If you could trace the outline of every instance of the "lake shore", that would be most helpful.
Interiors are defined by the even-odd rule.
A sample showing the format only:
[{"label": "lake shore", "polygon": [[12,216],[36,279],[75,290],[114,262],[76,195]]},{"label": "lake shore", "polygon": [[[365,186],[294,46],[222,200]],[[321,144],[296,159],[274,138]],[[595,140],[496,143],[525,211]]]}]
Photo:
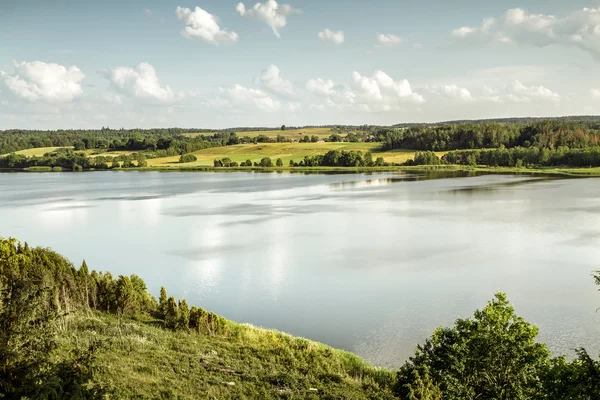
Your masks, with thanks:
[{"label": "lake shore", "polygon": [[[240,167],[223,167],[201,166],[186,167],[185,165],[169,167],[155,167],[112,169],[106,171],[148,171],[171,172],[267,172],[316,173],[356,173],[379,172],[411,172],[420,173],[436,171],[441,172],[470,172],[492,174],[513,174],[536,175],[572,177],[600,177],[600,168],[595,167],[585,168],[555,167],[539,167],[535,168],[527,167],[501,167],[479,166],[445,165],[401,166],[366,167]],[[0,169],[0,172],[73,172],[63,169],[54,169],[50,167],[32,167],[21,169]],[[100,171],[102,170],[91,169],[87,171]]]}]

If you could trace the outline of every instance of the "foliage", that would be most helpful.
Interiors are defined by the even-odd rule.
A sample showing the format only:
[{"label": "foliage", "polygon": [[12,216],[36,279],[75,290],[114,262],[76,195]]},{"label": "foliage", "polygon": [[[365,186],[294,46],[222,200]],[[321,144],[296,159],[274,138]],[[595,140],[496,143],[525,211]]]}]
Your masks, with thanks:
[{"label": "foliage", "polygon": [[535,341],[539,330],[514,314],[513,308],[502,293],[497,293],[494,299],[481,311],[476,311],[473,318],[457,320],[453,328],[438,328],[431,338],[426,340],[425,345],[419,345],[415,355],[399,370],[396,393],[403,397],[408,397],[421,383],[418,377],[429,374],[434,384],[441,389],[444,399],[523,399],[532,398],[542,390],[539,377],[549,364],[550,353],[546,346]]},{"label": "foliage", "polygon": [[195,155],[191,154],[182,154],[180,157],[179,162],[182,163],[188,163],[197,161],[197,157]]}]

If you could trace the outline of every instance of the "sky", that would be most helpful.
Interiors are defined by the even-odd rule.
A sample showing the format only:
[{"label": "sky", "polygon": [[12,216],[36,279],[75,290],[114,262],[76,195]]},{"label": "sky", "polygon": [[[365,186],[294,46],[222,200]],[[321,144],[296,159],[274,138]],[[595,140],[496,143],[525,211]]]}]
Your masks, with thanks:
[{"label": "sky", "polygon": [[222,128],[246,126],[387,124],[506,117],[582,115],[600,114],[600,0],[502,0],[372,0],[367,2],[331,0],[262,0],[258,3],[223,0],[0,0],[0,129],[124,128],[180,127],[189,128]]}]

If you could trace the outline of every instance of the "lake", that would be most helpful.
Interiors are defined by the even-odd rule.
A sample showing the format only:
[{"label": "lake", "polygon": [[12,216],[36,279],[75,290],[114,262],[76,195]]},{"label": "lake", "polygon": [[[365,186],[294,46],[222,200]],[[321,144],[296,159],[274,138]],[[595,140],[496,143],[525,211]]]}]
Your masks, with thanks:
[{"label": "lake", "polygon": [[600,330],[600,296],[589,274],[600,267],[600,179],[546,179],[528,176],[487,175],[441,179],[397,173],[316,175],[280,173],[229,173],[121,172],[75,173],[0,173],[0,236],[13,236],[34,245],[48,246],[70,258],[78,267],[84,257],[91,268],[117,274],[140,274],[156,297],[162,284],[171,295],[220,314],[229,319],[284,331],[357,353],[376,365],[395,367],[400,366],[438,325],[451,325],[457,317],[467,317],[493,297],[495,291],[506,291],[518,314],[540,327],[540,340],[547,342],[554,354],[571,353],[573,348],[583,346],[597,355]]}]

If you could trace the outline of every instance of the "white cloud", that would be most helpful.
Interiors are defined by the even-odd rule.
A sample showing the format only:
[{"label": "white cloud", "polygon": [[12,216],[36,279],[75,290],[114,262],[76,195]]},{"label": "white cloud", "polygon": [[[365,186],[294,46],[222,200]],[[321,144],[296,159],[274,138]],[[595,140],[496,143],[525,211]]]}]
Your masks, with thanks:
[{"label": "white cloud", "polygon": [[325,80],[321,78],[315,78],[313,79],[309,79],[306,84],[306,89],[310,92],[320,95],[327,96],[335,94],[334,87],[334,82],[331,80]]},{"label": "white cloud", "polygon": [[404,40],[400,37],[392,34],[378,34],[377,37],[377,42],[379,46],[389,46],[389,47],[401,44]]},{"label": "white cloud", "polygon": [[325,42],[329,42],[337,45],[342,44],[343,44],[345,39],[343,31],[334,31],[327,29],[323,31],[318,33],[318,37],[321,41]]},{"label": "white cloud", "polygon": [[562,17],[540,14],[530,14],[522,8],[509,9],[501,18],[485,18],[480,26],[474,27],[465,26],[454,30],[451,35],[459,42],[475,44],[495,42],[528,45],[543,47],[556,44],[579,47],[596,57],[600,58],[600,8],[585,8]]},{"label": "white cloud", "polygon": [[243,17],[245,17],[263,22],[270,26],[274,33],[279,39],[280,35],[279,30],[286,26],[288,17],[294,14],[301,14],[303,10],[295,9],[288,4],[279,5],[275,0],[268,0],[263,3],[256,3],[251,9],[246,9],[245,5],[240,2],[236,7],[236,11]]},{"label": "white cloud", "polygon": [[527,102],[533,99],[543,100],[560,101],[561,97],[559,94],[541,85],[537,86],[527,86],[516,79],[508,88],[508,99],[515,102]]},{"label": "white cloud", "polygon": [[238,41],[238,34],[232,31],[228,31],[220,27],[217,17],[209,13],[200,7],[196,7],[193,11],[188,8],[176,7],[176,15],[179,20],[183,22],[186,26],[181,34],[188,39],[198,38],[216,46],[223,44],[231,44]]},{"label": "white cloud", "polygon": [[282,107],[281,102],[268,96],[264,91],[245,87],[239,84],[235,84],[230,88],[225,88],[219,87],[217,99],[211,102],[211,105],[218,107],[241,108],[247,108],[256,109],[267,112],[274,112],[279,111]]},{"label": "white cloud", "polygon": [[268,68],[262,71],[258,79],[261,85],[270,91],[276,94],[286,96],[294,96],[295,92],[293,84],[291,82],[284,79],[280,77],[280,71],[278,67],[274,65],[270,65]]},{"label": "white cloud", "polygon": [[590,88],[590,92],[592,96],[593,97],[599,99],[600,99],[600,89],[598,89],[592,88],[591,90]]},{"label": "white cloud", "polygon": [[146,16],[151,17],[153,16],[153,12],[149,9],[148,8],[144,8],[143,11],[144,12]]},{"label": "white cloud", "polygon": [[104,95],[103,93],[102,99],[107,102],[113,104],[118,104],[118,105],[122,104],[122,100],[120,96],[116,94],[110,93],[105,93]]},{"label": "white cloud", "polygon": [[40,61],[28,62],[14,62],[15,74],[11,75],[3,72],[0,74],[9,90],[17,96],[30,101],[63,102],[69,102],[83,94],[81,83],[85,76],[76,66],[66,67],[58,64],[41,62]]},{"label": "white cloud", "polygon": [[462,88],[454,84],[450,84],[448,85],[444,85],[439,88],[442,94],[448,97],[462,100],[469,101],[473,100],[470,91],[465,88]]},{"label": "white cloud", "polygon": [[337,85],[331,80],[327,80],[320,78],[315,78],[307,80],[305,87],[309,92],[324,98],[325,96],[326,100],[327,106],[337,106],[354,104],[356,98],[356,94],[353,91],[346,87],[341,85]]},{"label": "white cloud", "polygon": [[368,101],[389,103],[399,100],[417,103],[424,103],[425,99],[420,94],[413,92],[410,83],[405,79],[397,82],[383,71],[376,71],[372,77],[363,76],[356,71],[352,73],[354,85],[357,89],[360,95]]},{"label": "white cloud", "polygon": [[125,67],[117,67],[111,71],[110,79],[113,85],[122,91],[136,98],[144,100],[150,100],[156,102],[169,102],[174,101],[178,97],[168,85],[162,87],[157,76],[155,68],[151,64],[145,63],[140,63],[137,67],[133,68]]}]

